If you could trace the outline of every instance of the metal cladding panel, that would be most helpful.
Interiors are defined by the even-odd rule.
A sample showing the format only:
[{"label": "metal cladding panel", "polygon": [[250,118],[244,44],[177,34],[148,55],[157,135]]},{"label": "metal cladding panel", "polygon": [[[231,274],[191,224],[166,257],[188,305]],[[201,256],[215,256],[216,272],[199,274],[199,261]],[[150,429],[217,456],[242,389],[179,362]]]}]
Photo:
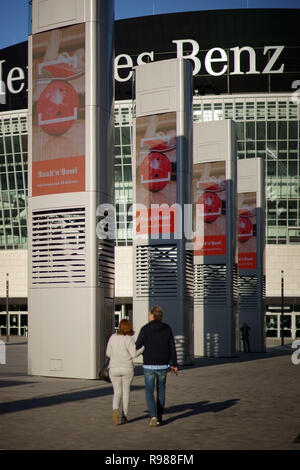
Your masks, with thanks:
[{"label": "metal cladding panel", "polygon": [[189,71],[191,66],[181,59],[170,59],[168,60],[155,62],[141,65],[135,68],[136,80],[136,117],[141,116],[158,113],[176,111],[188,111],[190,104],[188,99],[186,99],[186,93],[189,93],[189,85],[185,90],[181,85],[183,81],[187,82]]},{"label": "metal cladding panel", "polygon": [[237,347],[237,306],[235,250],[236,228],[236,165],[234,125],[230,120],[194,124],[193,187],[194,219],[196,236],[194,242],[194,275],[195,353],[199,355],[211,355],[210,345],[213,340],[214,355],[231,356],[235,354]]},{"label": "metal cladding panel", "polygon": [[244,261],[240,259],[237,266],[243,275],[257,275],[262,276],[264,272],[265,225],[265,209],[264,186],[264,163],[262,159],[254,158],[256,159],[248,159],[239,160],[237,165],[238,175],[238,192],[237,199],[238,203],[237,232],[237,243],[239,258],[244,257]]},{"label": "metal cladding panel", "polygon": [[51,29],[69,25],[71,24],[80,23],[85,21],[85,14],[86,0],[32,0],[32,30],[33,34]]},{"label": "metal cladding panel", "polygon": [[[194,264],[194,306],[195,354],[202,356],[230,356],[234,355],[238,348],[238,338],[237,297],[238,292],[237,285],[237,270],[235,265],[233,266],[232,273],[228,273],[226,265]],[[232,301],[228,303],[228,277],[231,277],[232,289]]]},{"label": "metal cladding panel", "polygon": [[33,33],[29,41],[29,121],[29,248],[28,252],[30,329],[29,334],[29,369],[31,374],[95,379],[105,358],[105,349],[107,338],[113,331],[114,263],[114,242],[97,229],[103,218],[100,203],[113,204],[113,105],[114,99],[112,75],[113,65],[113,0],[59,0],[43,1],[33,0]]},{"label": "metal cladding panel", "polygon": [[[182,206],[191,202],[190,184],[192,172],[192,149],[191,145],[192,133],[191,118],[192,114],[191,65],[182,59],[176,59],[158,63],[154,63],[142,65],[136,68],[136,119],[134,125],[134,133],[136,137],[134,141],[133,170],[134,192],[134,200],[137,205],[141,205],[150,210],[150,206],[166,204],[171,207],[176,204]],[[159,228],[148,227],[144,224],[136,234],[145,236],[139,238],[138,243],[147,243],[155,235],[159,235]],[[170,227],[170,233],[163,228],[164,237],[158,236],[160,240],[174,239],[173,234],[182,228],[180,218],[176,226],[178,211],[175,215],[174,225]],[[156,100],[157,92],[169,90],[175,100],[171,99],[166,107],[161,105],[161,100]],[[148,214],[144,219],[148,218]]]},{"label": "metal cladding panel", "polygon": [[265,352],[265,340],[264,327],[265,305],[264,251],[265,247],[265,209],[264,186],[264,163],[262,159],[238,160],[238,206],[237,229],[238,275],[238,291],[239,327],[245,322],[250,326],[250,346],[252,351],[261,352]]},{"label": "metal cladding panel", "polygon": [[238,193],[250,192],[251,191],[256,192],[261,191],[259,175],[261,159],[241,159],[237,161],[237,171],[238,175],[237,190]]},{"label": "metal cladding panel", "polygon": [[198,238],[194,246],[194,263],[199,264],[205,263],[212,264],[232,263],[235,246],[235,221],[236,201],[235,197],[236,189],[236,166],[235,143],[235,131],[233,122],[229,120],[206,122],[194,124],[193,135],[193,202],[195,206],[195,222]]},{"label": "metal cladding panel", "polygon": [[[249,337],[251,352],[265,352],[266,348],[265,327],[265,306],[264,302],[265,296],[265,278],[257,275],[246,275],[242,274],[240,269],[238,277],[238,302],[239,324],[240,329],[245,321],[250,328],[250,332]],[[239,345],[241,350],[242,345]]]},{"label": "metal cladding panel", "polygon": [[136,87],[136,117],[134,125],[134,149],[133,166],[134,200],[136,205],[133,249],[134,283],[133,314],[135,331],[144,324],[151,306],[157,304],[162,306],[164,313],[164,320],[170,324],[174,333],[180,363],[190,363],[193,358],[193,339],[192,266],[192,256],[187,250],[181,215],[185,204],[191,204],[192,152],[192,75],[191,64],[181,58],[140,65],[135,69]]},{"label": "metal cladding panel", "polygon": [[28,371],[30,375],[52,376],[56,377],[83,378],[89,379],[96,378],[96,370],[99,366],[98,360],[94,356],[93,351],[96,347],[96,342],[92,339],[94,335],[94,322],[89,312],[96,308],[96,289],[91,290],[90,288],[69,286],[69,289],[61,288],[54,289],[50,287],[36,288],[33,293],[29,289],[28,308],[29,333],[28,340]]}]

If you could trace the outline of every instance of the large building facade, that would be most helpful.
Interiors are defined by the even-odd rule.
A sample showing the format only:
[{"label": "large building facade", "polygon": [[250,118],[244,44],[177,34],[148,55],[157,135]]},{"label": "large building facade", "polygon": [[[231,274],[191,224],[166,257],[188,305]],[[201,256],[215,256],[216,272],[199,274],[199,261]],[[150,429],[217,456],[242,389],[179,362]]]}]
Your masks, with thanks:
[{"label": "large building facade", "polygon": [[[284,336],[291,338],[300,337],[300,104],[300,41],[295,32],[300,21],[300,10],[250,10],[203,11],[147,17],[116,21],[115,27],[116,56],[115,61],[115,182],[116,224],[116,289],[116,320],[132,314],[132,217],[131,208],[133,201],[132,166],[132,130],[135,113],[134,90],[134,66],[146,62],[184,56],[192,62],[194,74],[193,122],[228,119],[235,120],[237,133],[237,155],[239,159],[261,157],[265,163],[266,229],[266,335],[275,337],[280,335],[282,284],[284,288]],[[0,333],[6,335],[6,272],[9,280],[10,334],[27,334],[27,217],[26,213],[27,193],[27,42],[1,50],[0,55],[0,274]]]}]

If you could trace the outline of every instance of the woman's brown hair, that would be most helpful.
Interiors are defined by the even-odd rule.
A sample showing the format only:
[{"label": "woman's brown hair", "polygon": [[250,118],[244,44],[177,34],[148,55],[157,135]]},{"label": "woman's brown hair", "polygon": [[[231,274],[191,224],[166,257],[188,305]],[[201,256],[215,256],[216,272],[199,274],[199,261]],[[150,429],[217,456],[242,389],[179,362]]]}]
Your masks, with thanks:
[{"label": "woman's brown hair", "polygon": [[118,333],[120,335],[126,335],[133,336],[134,334],[134,332],[131,324],[129,320],[124,319],[120,321]]}]

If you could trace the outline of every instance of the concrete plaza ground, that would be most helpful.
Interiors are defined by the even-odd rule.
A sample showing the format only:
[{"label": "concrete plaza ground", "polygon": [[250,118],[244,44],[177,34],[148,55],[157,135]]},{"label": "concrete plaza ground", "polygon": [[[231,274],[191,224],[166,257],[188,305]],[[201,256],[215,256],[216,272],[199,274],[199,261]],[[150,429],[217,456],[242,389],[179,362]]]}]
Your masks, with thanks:
[{"label": "concrete plaza ground", "polygon": [[6,365],[0,365],[0,417],[1,429],[0,450],[38,449],[93,450],[99,449],[112,450],[219,450],[223,449],[240,450],[300,450],[300,416],[300,365],[293,365],[291,343],[281,346],[278,340],[268,340],[266,353],[241,353],[235,358],[197,358],[193,366],[182,367],[177,376],[169,375],[167,381],[167,395],[164,426],[150,429],[144,394],[144,380],[141,366],[137,366],[131,393],[129,424],[117,426],[112,424],[112,386],[102,381],[95,381],[27,376],[27,338],[12,338],[6,346]]}]

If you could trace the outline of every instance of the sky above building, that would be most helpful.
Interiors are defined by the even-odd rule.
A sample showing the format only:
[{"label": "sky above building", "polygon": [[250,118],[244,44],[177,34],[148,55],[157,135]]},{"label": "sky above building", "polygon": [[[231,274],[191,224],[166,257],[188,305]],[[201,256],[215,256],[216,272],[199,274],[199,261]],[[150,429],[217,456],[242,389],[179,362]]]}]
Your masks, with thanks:
[{"label": "sky above building", "polygon": [[[199,10],[231,9],[250,8],[300,8],[300,0],[183,0],[115,0],[115,19],[122,19],[141,16]],[[28,4],[28,0],[1,0],[0,17],[0,49],[27,40],[28,32],[28,19],[29,15]]]}]

